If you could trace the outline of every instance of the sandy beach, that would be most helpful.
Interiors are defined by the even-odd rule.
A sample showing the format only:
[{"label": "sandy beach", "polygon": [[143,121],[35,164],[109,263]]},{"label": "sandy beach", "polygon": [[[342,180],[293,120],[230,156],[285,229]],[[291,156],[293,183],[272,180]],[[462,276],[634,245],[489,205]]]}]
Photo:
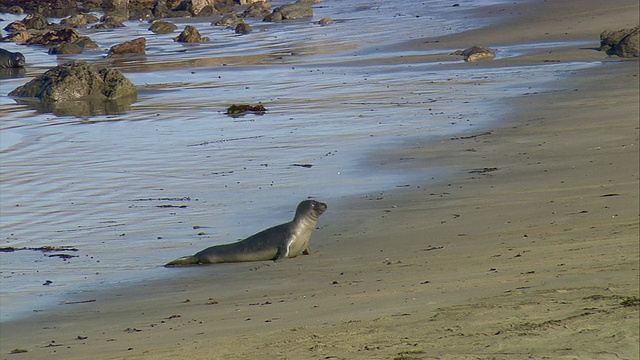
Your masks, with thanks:
[{"label": "sandy beach", "polygon": [[311,254],[275,264],[264,262],[158,270],[179,272],[178,276],[132,288],[82,294],[63,305],[21,321],[2,323],[0,359],[562,359],[637,359],[640,354],[639,287],[639,74],[638,59],[616,59],[596,50],[601,30],[637,26],[639,2],[624,0],[605,5],[599,0],[506,4],[481,10],[504,19],[503,24],[476,31],[397,45],[407,49],[446,49],[482,45],[491,47],[559,41],[589,41],[593,47],[569,46],[552,49],[529,47],[518,56],[482,62],[441,64],[482,74],[482,69],[577,61],[602,62],[500,103],[510,111],[493,128],[432,142],[411,142],[393,151],[371,154],[371,165],[396,170],[432,166],[451,167],[454,176],[444,181],[430,179],[348,199],[330,206],[312,237]]}]

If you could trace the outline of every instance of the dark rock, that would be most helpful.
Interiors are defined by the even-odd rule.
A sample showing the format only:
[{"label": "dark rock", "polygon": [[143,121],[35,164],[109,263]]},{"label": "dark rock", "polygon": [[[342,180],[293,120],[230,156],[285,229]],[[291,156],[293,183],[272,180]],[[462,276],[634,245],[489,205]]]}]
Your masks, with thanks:
[{"label": "dark rock", "polygon": [[313,11],[311,5],[304,3],[295,3],[283,5],[274,9],[272,13],[265,17],[263,20],[266,21],[276,22],[284,20],[289,20],[300,19],[313,16]]},{"label": "dark rock", "polygon": [[183,11],[179,10],[180,11],[172,11],[169,16],[175,18],[187,18],[192,16],[192,14],[191,13],[187,11]]},{"label": "dark rock", "polygon": [[2,39],[3,42],[10,42],[25,43],[37,34],[41,33],[39,32],[41,31],[33,30],[24,30],[26,31],[21,31],[14,33],[12,33]]},{"label": "dark rock", "polygon": [[109,51],[107,55],[108,58],[117,58],[125,56],[136,55],[145,55],[146,39],[143,37],[136,39],[119,44],[112,46]]},{"label": "dark rock", "polygon": [[99,49],[99,47],[90,37],[86,36],[82,36],[77,39],[74,43],[84,49]]},{"label": "dark rock", "polygon": [[51,54],[78,54],[82,52],[84,50],[79,45],[72,43],[64,43],[55,46],[49,49],[48,53]]},{"label": "dark rock", "polygon": [[27,28],[23,22],[21,21],[16,20],[7,25],[4,29],[6,31],[10,33],[16,33],[18,32],[27,30]]},{"label": "dark rock", "polygon": [[228,13],[235,12],[235,8],[236,4],[233,0],[215,0],[214,4],[213,5],[216,11],[223,14]]},{"label": "dark rock", "polygon": [[155,20],[148,29],[149,30],[157,34],[165,34],[173,32],[178,28],[176,25],[167,21],[161,20]]},{"label": "dark rock", "polygon": [[42,45],[54,45],[64,43],[70,43],[75,41],[79,38],[79,34],[73,29],[69,28],[63,28],[61,29],[56,29],[46,30],[42,32],[34,34],[34,36],[28,39],[25,43],[31,45],[35,44]]},{"label": "dark rock", "polygon": [[93,29],[112,29],[116,28],[125,27],[125,25],[121,22],[115,19],[111,18],[108,19],[102,22],[92,26]]},{"label": "dark rock", "polygon": [[87,24],[99,22],[99,18],[94,15],[90,14],[77,14],[61,20],[60,24],[67,27],[78,28],[86,28]]},{"label": "dark rock", "polygon": [[200,10],[200,12],[194,15],[201,17],[207,16],[211,16],[217,13],[217,12],[213,6],[209,5],[206,6]]},{"label": "dark rock", "polygon": [[246,23],[242,22],[237,25],[234,30],[236,34],[248,34],[252,32],[252,29],[250,25]]},{"label": "dark rock", "polygon": [[0,5],[13,7],[18,6],[26,12],[35,13],[39,13],[47,17],[53,17],[60,18],[68,16],[76,12],[77,10],[77,4],[76,0],[45,0],[47,1],[39,0],[0,0]]},{"label": "dark rock", "polygon": [[26,61],[24,55],[18,52],[11,52],[0,48],[0,68],[20,68],[24,67]]},{"label": "dark rock", "polygon": [[318,21],[319,26],[320,25],[329,25],[334,23],[334,21],[332,19],[328,18],[323,18]]},{"label": "dark rock", "polygon": [[265,2],[261,1],[259,2],[254,2],[239,15],[239,17],[244,18],[263,18],[269,15],[271,6]]},{"label": "dark rock", "polygon": [[49,24],[46,18],[42,14],[38,13],[33,13],[26,16],[26,17],[20,21],[25,25],[26,29],[30,29],[41,30],[46,28]]},{"label": "dark rock", "polygon": [[57,66],[10,92],[8,96],[23,98],[36,98],[43,102],[60,102],[84,99],[116,99],[121,97],[135,95],[136,91],[135,85],[115,69],[102,68],[97,70],[85,61],[73,61]]},{"label": "dark rock", "polygon": [[229,13],[231,14],[226,14],[219,20],[212,23],[212,25],[220,26],[224,26],[232,28],[236,27],[240,23],[244,22],[243,20],[238,18],[238,16],[234,13]]},{"label": "dark rock", "polygon": [[174,39],[174,41],[183,42],[207,42],[211,40],[207,37],[202,37],[197,29],[191,25],[187,25],[183,31]]},{"label": "dark rock", "polygon": [[11,5],[11,6],[4,7],[6,6],[0,6],[1,13],[2,12],[18,15],[22,15],[24,13],[24,9],[21,7],[17,5]]},{"label": "dark rock", "polygon": [[598,50],[604,51],[609,55],[616,55],[622,57],[639,57],[640,47],[640,42],[639,27],[618,30],[616,31],[603,31],[600,35],[600,49]]}]

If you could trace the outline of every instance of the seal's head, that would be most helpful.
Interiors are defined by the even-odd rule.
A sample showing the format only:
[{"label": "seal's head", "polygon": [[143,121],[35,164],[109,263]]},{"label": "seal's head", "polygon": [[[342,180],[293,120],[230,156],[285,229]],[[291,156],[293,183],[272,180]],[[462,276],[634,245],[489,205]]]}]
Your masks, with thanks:
[{"label": "seal's head", "polygon": [[300,203],[297,208],[295,217],[297,218],[301,216],[311,216],[317,219],[327,208],[327,204],[313,200],[305,200]]},{"label": "seal's head", "polygon": [[16,53],[12,53],[12,57],[13,67],[24,67],[25,63],[25,58],[23,54],[18,52],[14,52]]}]

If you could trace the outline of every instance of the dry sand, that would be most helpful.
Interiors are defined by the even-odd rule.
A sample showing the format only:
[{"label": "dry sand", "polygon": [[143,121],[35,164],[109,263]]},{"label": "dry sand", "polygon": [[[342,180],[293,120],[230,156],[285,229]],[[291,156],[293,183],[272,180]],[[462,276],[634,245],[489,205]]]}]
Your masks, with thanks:
[{"label": "dry sand", "polygon": [[[212,267],[161,270],[180,272],[177,278],[113,292],[82,294],[77,300],[95,301],[57,306],[56,311],[36,314],[29,320],[2,324],[1,359],[529,359],[637,359],[639,355],[639,235],[638,60],[619,61],[594,50],[568,47],[475,64],[454,64],[481,72],[483,67],[537,64],[544,60],[563,61],[598,59],[606,62],[540,89],[504,103],[514,111],[498,128],[456,139],[443,139],[439,144],[409,144],[393,153],[375,154],[378,166],[396,168],[440,165],[453,167],[456,176],[443,184],[427,181],[383,193],[350,199],[331,205],[312,238],[313,254],[279,263],[226,264]],[[638,2],[624,0],[609,6],[600,1],[536,2],[536,6],[507,4],[495,9],[508,21],[505,25],[439,39],[437,46],[456,48],[477,44],[491,46],[566,39],[591,40],[595,48],[602,29],[635,26],[638,20]],[[426,48],[435,44],[420,42],[404,46]],[[12,349],[26,349],[27,353],[8,355]]]}]

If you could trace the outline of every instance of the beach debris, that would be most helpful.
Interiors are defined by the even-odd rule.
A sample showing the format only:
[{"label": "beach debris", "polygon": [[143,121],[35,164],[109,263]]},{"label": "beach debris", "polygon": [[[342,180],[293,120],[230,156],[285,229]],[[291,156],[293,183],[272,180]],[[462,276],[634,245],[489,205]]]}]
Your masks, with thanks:
[{"label": "beach debris", "polygon": [[19,348],[15,348],[10,351],[10,354],[14,354],[25,353],[29,351],[27,349]]},{"label": "beach debris", "polygon": [[464,62],[472,62],[482,60],[486,60],[495,58],[496,51],[493,49],[481,46],[473,46],[463,50],[458,50],[450,54],[453,55],[458,55],[463,56]]},{"label": "beach debris", "polygon": [[469,173],[474,173],[483,174],[495,171],[499,170],[498,169],[497,167],[487,167],[483,168],[480,168],[469,171]]},{"label": "beach debris", "polygon": [[640,57],[640,26],[635,26],[637,27],[617,30],[605,30],[600,35],[600,51],[604,51],[609,55],[614,55],[625,58]]},{"label": "beach debris", "polygon": [[204,42],[209,42],[211,38],[201,36],[199,32],[195,27],[191,25],[187,25],[184,29],[178,36],[174,38],[174,41],[181,42],[191,43]]},{"label": "beach debris", "polygon": [[290,166],[301,167],[307,168],[311,168],[313,165],[314,164],[304,163],[293,163],[295,164],[291,164]]},{"label": "beach debris", "polygon": [[66,301],[62,304],[69,305],[78,304],[89,303],[96,302],[96,299],[90,299],[88,300],[70,301]]},{"label": "beach debris", "polygon": [[240,116],[244,115],[249,112],[259,115],[262,115],[268,110],[260,103],[254,105],[246,104],[233,104],[228,107],[226,114],[232,116]]},{"label": "beach debris", "polygon": [[47,286],[53,283],[51,280],[47,280],[41,285],[46,286]]},{"label": "beach debris", "polygon": [[10,247],[0,247],[0,252],[11,252],[23,250],[39,251],[43,252],[64,251],[78,251],[78,249],[73,247],[65,246],[56,247],[52,246],[32,247],[25,247],[17,248],[9,246]]}]

